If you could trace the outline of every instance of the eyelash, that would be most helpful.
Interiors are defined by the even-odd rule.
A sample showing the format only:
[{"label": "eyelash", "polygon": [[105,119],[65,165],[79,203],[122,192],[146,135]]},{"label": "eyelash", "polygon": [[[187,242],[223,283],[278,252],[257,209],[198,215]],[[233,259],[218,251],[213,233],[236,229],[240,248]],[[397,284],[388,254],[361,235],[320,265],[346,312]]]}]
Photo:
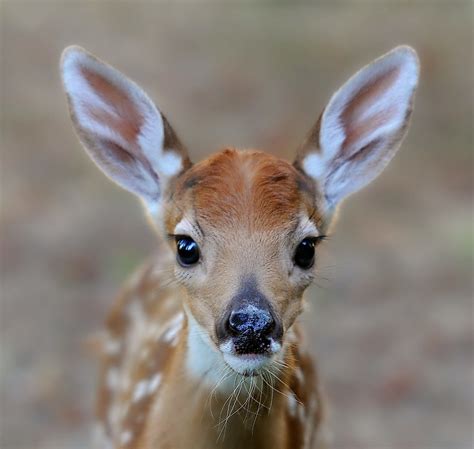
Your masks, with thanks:
[{"label": "eyelash", "polygon": [[323,241],[327,239],[327,235],[320,235],[315,237],[315,244],[317,245],[321,243]]},{"label": "eyelash", "polygon": [[309,236],[304,238],[303,240],[306,239],[312,240],[315,244],[315,246],[317,246],[322,242],[328,238],[328,236],[326,235],[319,235],[317,236]]}]

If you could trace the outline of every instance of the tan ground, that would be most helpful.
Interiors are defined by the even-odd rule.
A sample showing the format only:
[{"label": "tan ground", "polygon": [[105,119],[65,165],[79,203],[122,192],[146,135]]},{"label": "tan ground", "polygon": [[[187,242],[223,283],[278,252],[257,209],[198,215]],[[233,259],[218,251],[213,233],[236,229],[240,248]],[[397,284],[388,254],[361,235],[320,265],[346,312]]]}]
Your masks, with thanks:
[{"label": "tan ground", "polygon": [[134,199],[108,182],[86,158],[71,130],[57,68],[60,52],[67,44],[78,43],[113,63],[143,85],[167,114],[197,160],[224,144],[258,147],[291,158],[292,151],[316,118],[331,92],[359,66],[400,43],[408,43],[419,49],[423,70],[413,125],[403,149],[380,180],[346,204],[334,235],[325,246],[320,257],[320,287],[312,289],[312,309],[306,314],[312,350],[318,357],[331,408],[335,449],[469,449],[472,444],[473,397],[472,208],[472,4],[468,1],[326,1],[318,7],[285,3],[278,6],[225,3],[183,3],[173,6],[156,2],[13,2],[1,2],[1,144],[2,158],[1,229],[1,449],[80,449],[88,447],[87,426],[91,413],[95,382],[95,366],[82,349],[83,338],[98,328],[120,283],[152,248],[153,238]]}]

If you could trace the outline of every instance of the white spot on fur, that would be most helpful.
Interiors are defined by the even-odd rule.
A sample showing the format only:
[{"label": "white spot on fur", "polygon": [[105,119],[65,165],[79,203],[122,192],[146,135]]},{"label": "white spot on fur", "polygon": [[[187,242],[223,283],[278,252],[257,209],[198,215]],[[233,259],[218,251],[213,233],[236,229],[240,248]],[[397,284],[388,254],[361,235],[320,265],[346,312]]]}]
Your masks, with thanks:
[{"label": "white spot on fur", "polygon": [[301,368],[301,367],[298,366],[295,370],[295,376],[299,383],[302,385],[304,384],[304,374]]},{"label": "white spot on fur", "polygon": [[111,391],[115,391],[119,386],[120,382],[120,378],[118,370],[115,368],[110,368],[107,373],[106,380],[106,384],[109,390]]},{"label": "white spot on fur", "polygon": [[133,402],[138,402],[142,400],[148,393],[148,381],[146,380],[140,380],[136,385],[133,394]]},{"label": "white spot on fur", "polygon": [[156,373],[150,380],[148,384],[147,393],[150,395],[154,393],[158,388],[161,382],[162,377],[160,373]]},{"label": "white spot on fur", "polygon": [[141,401],[145,397],[151,395],[157,390],[161,382],[162,376],[160,373],[156,373],[151,379],[145,379],[138,382],[135,387],[133,395],[133,402],[137,402]]},{"label": "white spot on fur", "polygon": [[306,421],[305,420],[305,408],[303,404],[299,403],[297,408],[298,412],[298,419],[302,422]]},{"label": "white spot on fur", "polygon": [[117,435],[117,432],[120,427],[121,412],[120,408],[117,404],[113,404],[109,407],[107,415],[107,419],[109,426],[110,426],[112,435]]},{"label": "white spot on fur", "polygon": [[116,355],[120,352],[121,346],[121,342],[117,340],[110,339],[106,341],[105,346],[105,353],[110,356],[112,356]]},{"label": "white spot on fur", "polygon": [[131,431],[127,430],[123,432],[122,431],[120,438],[120,443],[123,445],[127,445],[131,442],[133,437],[133,433]]},{"label": "white spot on fur", "polygon": [[165,332],[160,339],[165,342],[174,345],[176,345],[178,341],[179,333],[182,328],[184,316],[182,312],[173,318],[169,323],[167,328]]},{"label": "white spot on fur", "polygon": [[148,324],[147,316],[142,305],[138,299],[134,299],[127,307],[127,313],[130,323],[126,338],[127,342],[127,347],[126,360],[129,360],[139,355],[143,347],[143,343],[146,339]]},{"label": "white spot on fur", "polygon": [[293,393],[289,393],[288,397],[287,398],[287,404],[289,412],[292,417],[296,417],[297,416],[298,408],[298,402],[295,395]]}]

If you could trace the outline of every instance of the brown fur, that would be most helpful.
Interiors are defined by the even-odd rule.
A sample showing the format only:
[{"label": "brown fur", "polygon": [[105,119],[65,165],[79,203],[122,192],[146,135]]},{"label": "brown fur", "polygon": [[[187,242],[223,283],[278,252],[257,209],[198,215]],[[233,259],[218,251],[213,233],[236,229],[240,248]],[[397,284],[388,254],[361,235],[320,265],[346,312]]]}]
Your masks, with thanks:
[{"label": "brown fur", "polygon": [[[217,229],[245,225],[248,231],[267,230],[287,226],[288,222],[294,222],[300,212],[305,212],[310,216],[315,206],[314,187],[308,179],[287,162],[266,153],[254,151],[241,152],[231,149],[225,149],[188,170],[177,183],[176,197],[181,197],[181,193],[192,185],[192,199],[197,219]],[[168,223],[168,230],[172,229],[176,224],[176,218]],[[312,218],[319,225],[320,216],[316,214]],[[307,189],[300,189],[303,184]],[[175,205],[181,205],[178,200]]]}]

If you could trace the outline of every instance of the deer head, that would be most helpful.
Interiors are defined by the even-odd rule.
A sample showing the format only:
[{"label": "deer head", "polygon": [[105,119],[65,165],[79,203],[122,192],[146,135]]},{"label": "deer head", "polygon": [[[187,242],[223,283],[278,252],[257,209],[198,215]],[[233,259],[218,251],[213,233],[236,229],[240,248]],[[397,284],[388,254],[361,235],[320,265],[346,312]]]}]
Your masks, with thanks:
[{"label": "deer head", "polygon": [[287,333],[302,309],[302,294],[314,278],[317,247],[324,238],[335,210],[344,198],[365,186],[377,176],[394,156],[407,131],[419,69],[416,53],[410,47],[398,47],[360,70],[333,95],[316,124],[296,153],[295,161],[291,163],[262,152],[225,149],[193,165],[186,150],[166,119],[141,88],[110,66],[78,47],[69,47],[63,54],[61,66],[63,81],[75,129],[87,152],[107,176],[142,200],[159,233],[175,254],[174,276],[183,289],[183,300],[189,323],[196,328],[207,346],[221,357],[237,373],[251,375],[278,358],[287,340]]}]

